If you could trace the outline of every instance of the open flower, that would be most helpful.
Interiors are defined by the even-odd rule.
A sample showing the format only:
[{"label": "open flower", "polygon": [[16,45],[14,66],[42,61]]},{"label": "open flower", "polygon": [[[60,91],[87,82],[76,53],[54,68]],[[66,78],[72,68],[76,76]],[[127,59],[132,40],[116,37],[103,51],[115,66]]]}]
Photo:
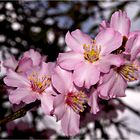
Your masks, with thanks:
[{"label": "open flower", "polygon": [[57,120],[61,120],[61,123],[62,129],[65,134],[65,135],[70,136],[77,135],[75,134],[79,133],[79,125],[80,117],[79,113],[84,111],[85,107],[85,102],[87,102],[87,97],[83,91],[81,90],[79,90],[73,85],[72,74],[73,73],[63,70],[58,65],[54,71],[52,78],[52,83],[55,88],[60,94],[55,97],[54,100],[53,105],[53,109],[52,114],[54,114],[56,116]]},{"label": "open flower", "polygon": [[19,104],[21,102],[28,104],[35,101],[36,99],[41,100],[41,106],[45,113],[48,114],[49,114],[51,109],[52,109],[53,99],[54,98],[53,96],[55,93],[51,85],[51,73],[53,66],[54,68],[54,63],[44,63],[44,61],[41,65],[41,67],[36,67],[30,68],[30,70],[25,73],[19,74],[10,69],[9,70],[6,77],[5,76],[4,81],[7,86],[13,87],[17,88],[15,90],[11,90],[9,95],[9,99],[11,103],[15,104]]},{"label": "open flower", "polygon": [[127,86],[127,82],[130,82],[135,81],[140,79],[140,64],[138,58],[137,60],[137,56],[140,51],[140,36],[135,35],[131,38],[130,38],[126,44],[126,51],[128,54],[127,58],[126,56],[125,59],[125,63],[119,67],[116,67],[112,68],[108,74],[104,74],[100,81],[101,81],[98,87],[98,92],[100,97],[104,99],[108,99],[112,98],[121,97],[125,96],[125,90]]},{"label": "open flower", "polygon": [[110,71],[109,73],[105,74],[102,76],[98,89],[99,92],[98,93],[100,97],[104,99],[108,99],[117,97],[121,97],[125,96],[125,90],[127,86],[127,82],[129,82],[134,81],[139,79],[139,65],[140,67],[137,57],[140,51],[140,32],[138,31],[132,32],[131,34],[130,29],[130,27],[131,23],[129,18],[126,13],[119,10],[113,14],[111,18],[110,23],[108,23],[105,21],[102,22],[99,27],[100,31],[105,30],[108,28],[111,28],[117,31],[122,34],[121,35],[123,40],[122,44],[117,50],[113,51],[113,54],[115,54],[119,55],[125,59],[124,64],[118,67],[118,66],[113,67]]},{"label": "open flower", "polygon": [[[120,46],[120,48],[117,49],[116,51],[114,51],[115,54],[120,54],[120,53],[127,53],[127,54],[129,53],[130,54],[131,47],[132,47],[133,51],[131,51],[131,53],[138,53],[140,51],[140,47],[139,47],[140,45],[139,44],[140,44],[140,42],[139,39],[140,37],[139,37],[140,36],[140,31],[134,31],[134,32],[130,32],[131,22],[128,16],[127,16],[127,13],[125,11],[121,11],[121,10],[117,11],[111,17],[110,23],[107,22],[107,21],[104,20],[101,22],[99,29],[101,32],[102,30],[106,30],[107,28],[111,28],[119,32],[119,33],[121,33],[122,36],[122,39],[123,39],[122,45]],[[132,47],[132,42],[135,45],[135,47]],[[128,47],[128,46],[130,46]],[[138,48],[139,48],[139,49]],[[136,54],[135,55],[136,55]]]},{"label": "open flower", "polygon": [[99,81],[100,73],[107,73],[112,65],[120,66],[123,62],[123,60],[118,56],[110,53],[115,50],[121,46],[122,42],[122,38],[120,34],[112,29],[108,28],[109,29],[103,30],[95,37],[95,40],[93,40],[87,35],[83,33],[79,30],[78,29],[72,32],[71,35],[68,31],[65,38],[66,44],[73,50],[65,53],[60,53],[58,59],[58,64],[59,64],[61,68],[68,70],[74,70],[73,77],[74,83],[79,87],[85,86],[86,88],[90,88],[90,86],[95,84]]}]

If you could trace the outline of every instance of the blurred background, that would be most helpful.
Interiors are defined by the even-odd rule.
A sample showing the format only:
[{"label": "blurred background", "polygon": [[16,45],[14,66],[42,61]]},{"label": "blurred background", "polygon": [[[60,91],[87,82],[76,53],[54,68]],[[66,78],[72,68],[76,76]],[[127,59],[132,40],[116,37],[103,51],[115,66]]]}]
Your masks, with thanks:
[{"label": "blurred background", "polygon": [[[48,61],[55,61],[59,52],[63,52],[67,49],[64,40],[65,35],[68,30],[72,31],[78,28],[87,33],[93,37],[97,34],[99,23],[104,19],[108,20],[113,12],[120,9],[126,11],[132,22],[131,27],[132,31],[140,29],[140,1],[122,1],[124,0],[117,1],[113,0],[95,1],[50,1],[44,0],[36,1],[26,1],[21,0],[17,1],[0,1],[0,59],[1,61],[6,59],[13,55],[18,59],[24,52],[32,48],[44,55],[48,55]],[[72,138],[64,136],[60,126],[60,122],[56,122],[53,118],[45,116],[42,111],[38,108],[33,109],[27,113],[24,117],[8,123],[0,127],[0,138],[3,139],[64,139],[84,139],[88,140],[101,139],[121,139],[140,140],[140,92],[140,85],[138,80],[137,82],[131,83],[126,91],[127,96],[123,98],[107,101],[101,101],[101,111],[96,115],[92,115],[87,112],[83,112],[81,115],[80,130],[80,134]],[[14,111],[19,109],[22,105],[18,106],[12,105],[9,103],[7,94],[2,81],[5,72],[4,68],[1,68],[0,77],[0,119],[6,116]]]}]

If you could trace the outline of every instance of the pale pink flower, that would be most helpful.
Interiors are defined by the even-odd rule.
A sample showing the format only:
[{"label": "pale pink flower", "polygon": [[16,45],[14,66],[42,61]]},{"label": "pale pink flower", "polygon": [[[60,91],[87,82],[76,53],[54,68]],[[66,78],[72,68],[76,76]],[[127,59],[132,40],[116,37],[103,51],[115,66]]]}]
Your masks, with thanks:
[{"label": "pale pink flower", "polygon": [[91,85],[95,85],[99,80],[100,76],[100,73],[107,73],[112,65],[120,66],[123,62],[123,60],[118,56],[110,53],[115,50],[121,46],[122,42],[122,38],[120,34],[112,29],[108,28],[109,29],[103,30],[95,37],[95,40],[93,40],[87,35],[83,33],[79,30],[78,29],[72,32],[71,34],[68,32],[65,39],[67,46],[71,48],[73,50],[65,53],[60,53],[58,59],[58,64],[59,64],[61,68],[68,70],[74,70],[73,77],[74,83],[79,87],[85,86],[86,88],[90,88]]},{"label": "pale pink flower", "polygon": [[14,70],[9,69],[7,75],[4,79],[4,83],[8,86],[17,88],[15,90],[11,90],[9,94],[9,99],[12,104],[18,104],[22,102],[28,104],[35,101],[36,99],[41,100],[41,106],[43,110],[46,114],[49,114],[53,104],[53,95],[55,95],[55,93],[51,84],[51,72],[55,64],[50,62],[51,63],[45,63],[43,61],[40,67],[36,67],[30,68],[30,70],[25,73],[19,73],[12,71]]},{"label": "pale pink flower", "polygon": [[137,56],[140,51],[140,36],[135,35],[131,38],[130,38],[126,44],[126,52],[123,53],[126,53],[127,51],[128,55],[127,57],[125,56],[126,59],[124,64],[119,67],[116,67],[112,68],[108,74],[104,74],[104,75],[101,79],[98,88],[99,97],[103,98],[104,99],[108,99],[112,98],[121,97],[125,96],[125,90],[127,86],[127,82],[131,82],[140,79],[140,63],[138,59],[137,60]]},{"label": "pale pink flower", "polygon": [[[140,52],[140,46],[139,48],[140,40],[139,42],[140,36],[139,38],[140,34],[140,31],[138,31],[130,32],[131,21],[130,21],[129,17],[128,17],[126,12],[124,11],[118,10],[120,11],[116,11],[111,17],[110,23],[109,23],[106,21],[105,20],[101,22],[99,29],[100,31],[104,30],[108,28],[111,28],[119,32],[120,33],[121,33],[123,40],[122,44],[119,49],[114,52],[116,54],[125,53],[123,54],[128,53],[130,53],[131,46],[132,48],[132,42],[135,46],[134,48],[133,46],[133,51],[131,51],[131,53],[135,53],[138,54],[139,50]],[[135,56],[136,56],[136,55],[132,55]]]},{"label": "pale pink flower", "polygon": [[79,133],[79,125],[80,117],[79,113],[84,111],[85,107],[85,105],[84,105],[87,100],[87,97],[83,91],[81,90],[75,89],[77,88],[73,85],[72,74],[73,73],[63,70],[58,65],[54,71],[52,78],[52,83],[54,87],[60,94],[58,95],[54,98],[52,114],[53,114],[56,116],[57,120],[61,120],[61,123],[62,129],[65,134],[65,135],[70,136],[77,135],[75,134]]}]

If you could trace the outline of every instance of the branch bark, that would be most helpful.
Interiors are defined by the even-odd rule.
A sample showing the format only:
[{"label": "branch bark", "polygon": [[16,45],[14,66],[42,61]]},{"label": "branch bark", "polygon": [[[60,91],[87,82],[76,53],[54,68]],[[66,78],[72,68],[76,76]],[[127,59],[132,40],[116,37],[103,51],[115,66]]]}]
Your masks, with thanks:
[{"label": "branch bark", "polygon": [[17,111],[13,113],[2,119],[0,119],[0,126],[1,126],[9,122],[24,116],[26,115],[27,111],[31,110],[31,109],[40,105],[40,101],[38,100],[34,102],[26,105]]}]

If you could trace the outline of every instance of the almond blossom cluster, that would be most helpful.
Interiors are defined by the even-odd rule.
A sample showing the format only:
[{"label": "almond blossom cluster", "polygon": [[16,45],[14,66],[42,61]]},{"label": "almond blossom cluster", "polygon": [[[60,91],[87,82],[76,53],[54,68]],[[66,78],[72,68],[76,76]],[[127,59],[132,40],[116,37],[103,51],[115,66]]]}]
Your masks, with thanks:
[{"label": "almond blossom cluster", "polygon": [[86,110],[87,106],[90,106],[90,112],[95,114],[99,111],[98,98],[105,99],[107,100],[112,98],[121,97],[125,96],[125,90],[127,86],[128,82],[139,80],[140,65],[139,64],[138,55],[140,51],[140,31],[130,32],[130,20],[126,13],[127,12],[117,11],[112,16],[110,22],[102,21],[99,27],[99,32],[94,39],[92,38],[78,29],[72,32],[68,32],[65,37],[66,44],[71,50],[64,53],[60,53],[58,57],[56,62],[45,62],[46,58],[38,53],[38,52],[31,49],[23,54],[19,61],[16,61],[14,57],[4,61],[3,64],[7,71],[6,76],[4,79],[5,84],[10,87],[14,87],[9,92],[9,99],[12,104],[18,104],[22,102],[28,104],[37,100],[41,100],[41,107],[45,114],[56,118],[57,121],[61,121],[62,129],[65,135],[70,136],[76,135],[79,131],[80,113]]}]

